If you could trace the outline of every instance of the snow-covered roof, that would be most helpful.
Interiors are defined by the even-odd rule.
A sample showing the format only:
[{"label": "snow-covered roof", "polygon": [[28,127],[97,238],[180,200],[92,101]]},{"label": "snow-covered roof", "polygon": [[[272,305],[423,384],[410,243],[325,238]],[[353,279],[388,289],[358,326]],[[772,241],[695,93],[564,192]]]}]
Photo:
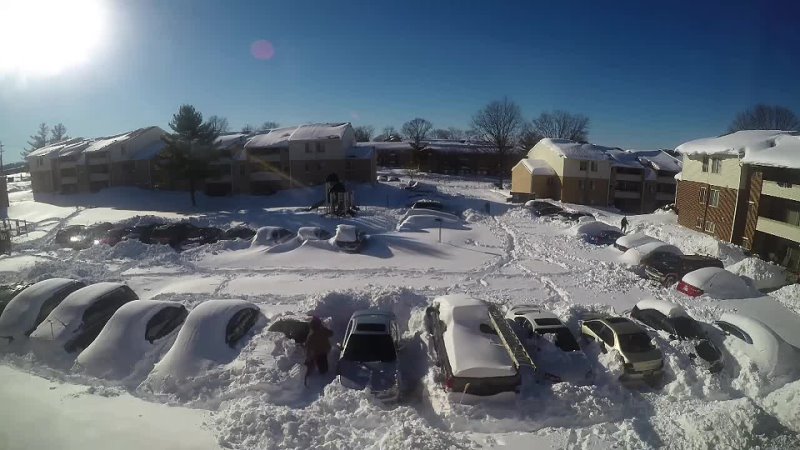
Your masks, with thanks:
[{"label": "snow-covered roof", "polygon": [[779,167],[800,168],[800,132],[773,130],[744,130],[717,137],[698,139],[682,144],[675,149],[685,155],[727,155],[741,158],[746,163]]},{"label": "snow-covered roof", "polygon": [[268,132],[254,136],[245,144],[245,148],[265,148],[288,147],[288,140],[297,129],[297,125],[292,127],[288,127],[273,129]]},{"label": "snow-covered roof", "polygon": [[55,157],[59,156],[59,152],[66,147],[74,144],[79,143],[85,140],[84,138],[74,138],[72,139],[66,140],[55,143],[50,144],[46,146],[33,151],[28,154],[25,158],[35,157],[39,157],[46,156]]},{"label": "snow-covered roof", "polygon": [[74,290],[84,285],[72,279],[60,278],[52,278],[34,284],[28,287],[15,296],[7,305],[0,317],[0,338],[7,337],[17,339],[23,336],[32,328],[37,325],[36,320],[43,304],[57,294],[61,293],[62,297],[69,289]]},{"label": "snow-covered roof", "polygon": [[134,300],[119,308],[103,328],[101,332],[85,350],[81,352],[77,359],[78,366],[91,375],[104,378],[122,378],[131,374],[134,368],[142,359],[149,350],[157,348],[145,339],[148,322],[157,314],[167,308],[178,308],[186,310],[182,304],[172,301],[144,300]]},{"label": "snow-covered roof", "polygon": [[680,159],[676,158],[662,150],[653,150],[649,151],[645,150],[628,150],[631,152],[636,154],[642,163],[646,164],[656,170],[671,172],[680,172],[682,169],[682,163]]},{"label": "snow-covered roof", "polygon": [[352,147],[346,150],[346,157],[356,159],[372,159],[372,158],[376,150],[372,147],[362,146],[355,146],[357,147]]},{"label": "snow-covered roof", "polygon": [[480,324],[491,326],[488,314],[488,304],[465,295],[448,295],[434,300],[439,307],[439,318],[447,325],[443,334],[443,339],[453,376],[460,377],[499,377],[514,376],[517,372],[510,357],[496,334],[485,333],[480,330]]},{"label": "snow-covered roof", "polygon": [[356,145],[358,147],[369,147],[373,148],[377,151],[411,151],[411,147],[409,142],[404,141],[400,142],[357,142]]},{"label": "snow-covered roof", "polygon": [[88,139],[84,139],[78,138],[82,140],[65,146],[58,151],[58,157],[69,157],[80,154],[93,142]]},{"label": "snow-covered roof", "polygon": [[612,161],[612,166],[636,169],[644,169],[644,167],[635,153],[625,151],[618,149],[610,149],[606,151]]},{"label": "snow-covered roof", "polygon": [[427,140],[426,143],[426,150],[442,153],[491,153],[495,151],[495,149],[491,144],[482,141],[456,140]]},{"label": "snow-covered roof", "polygon": [[639,301],[635,306],[641,310],[648,309],[652,309],[660,312],[669,318],[680,317],[688,317],[687,313],[683,307],[674,303],[657,299],[649,298]]},{"label": "snow-covered roof", "polygon": [[290,141],[310,141],[330,139],[341,139],[344,135],[347,129],[352,127],[350,123],[336,123],[332,124],[309,124],[299,126],[289,138]]},{"label": "snow-covered roof", "polygon": [[231,134],[221,135],[215,139],[214,144],[215,148],[219,150],[229,149],[231,147],[238,145],[243,145],[246,141],[248,134],[244,133],[233,133]]},{"label": "snow-covered roof", "polygon": [[155,158],[159,154],[166,148],[167,144],[163,140],[159,140],[141,149],[131,156],[130,160],[149,160]]},{"label": "snow-covered roof", "polygon": [[130,138],[131,133],[125,133],[114,136],[100,138],[92,142],[84,151],[85,153],[89,153],[106,150],[110,146],[116,143],[123,142]]},{"label": "snow-covered roof", "polygon": [[522,158],[518,164],[522,164],[532,175],[540,175],[545,176],[556,175],[555,171],[546,161],[538,159]]},{"label": "snow-covered roof", "polygon": [[605,160],[609,159],[607,152],[613,148],[605,147],[587,143],[580,143],[565,139],[543,138],[533,148],[540,147],[546,148],[563,158],[585,160]]}]

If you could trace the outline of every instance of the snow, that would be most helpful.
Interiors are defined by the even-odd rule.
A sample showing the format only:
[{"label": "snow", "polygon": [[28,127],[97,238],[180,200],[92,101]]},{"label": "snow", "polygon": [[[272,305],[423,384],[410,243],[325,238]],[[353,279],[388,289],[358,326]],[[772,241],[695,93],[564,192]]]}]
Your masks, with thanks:
[{"label": "snow", "polygon": [[61,150],[68,146],[69,146],[86,141],[82,138],[75,138],[63,141],[62,141],[48,145],[39,149],[33,151],[26,156],[26,158],[39,157],[47,156],[50,157],[56,157]]},{"label": "snow", "polygon": [[264,148],[287,147],[289,139],[298,127],[294,126],[295,127],[287,127],[270,130],[268,133],[259,134],[254,136],[245,144],[245,148]]},{"label": "snow", "polygon": [[465,295],[449,295],[435,299],[433,303],[439,306],[439,319],[446,324],[443,338],[448,360],[451,367],[453,376],[473,378],[514,376],[517,372],[508,354],[497,335],[485,333],[480,330],[480,325],[484,324],[491,327],[486,304],[478,300]]},{"label": "snow", "polygon": [[645,234],[645,233],[640,232],[638,233],[634,233],[623,236],[617,239],[616,244],[621,246],[627,249],[632,249],[645,244],[653,242],[660,242],[658,239]]},{"label": "snow", "polygon": [[593,235],[605,231],[621,231],[618,227],[596,220],[590,220],[583,223],[580,223],[570,228],[569,232],[571,235],[578,236]]},{"label": "snow", "polygon": [[[8,337],[18,340],[26,337],[26,333],[33,330],[37,324],[36,320],[44,303],[51,299],[56,294],[76,284],[75,280],[63,278],[51,278],[31,285],[22,291],[9,302],[0,317],[0,339]],[[7,343],[0,340],[0,345]]]},{"label": "snow", "polygon": [[[85,349],[81,352],[76,360],[77,367],[89,374],[102,378],[123,378],[130,375],[136,371],[148,373],[152,367],[152,359],[159,348],[163,348],[165,343],[172,343],[168,336],[150,343],[144,338],[148,322],[158,313],[167,307],[176,306],[175,302],[152,300],[134,300],[122,306],[113,316],[94,341]],[[145,361],[146,356],[151,357]]]},{"label": "snow", "polygon": [[174,343],[164,357],[156,364],[146,383],[158,391],[174,384],[178,390],[182,382],[215,365],[227,363],[235,359],[239,349],[230,347],[225,341],[226,331],[229,321],[236,313],[242,310],[256,307],[252,303],[242,300],[221,299],[204,301],[190,312]]},{"label": "snow", "polygon": [[718,137],[698,139],[682,144],[675,149],[679,152],[688,155],[727,155],[740,157],[743,163],[777,167],[800,168],[800,133],[796,132],[775,130],[743,130]]},{"label": "snow", "polygon": [[609,160],[607,152],[613,148],[604,147],[588,143],[584,144],[564,139],[544,138],[537,143],[534,147],[543,147],[548,149],[563,158],[571,159],[590,160]]},{"label": "snow", "polygon": [[357,146],[346,149],[346,158],[365,159],[369,159],[373,158],[375,152],[374,148],[362,146]]},{"label": "snow", "polygon": [[94,141],[85,149],[83,153],[89,153],[106,150],[111,145],[125,141],[130,138],[133,132],[123,133],[118,135],[105,138],[100,138]]},{"label": "snow", "polygon": [[688,315],[684,308],[679,305],[663,300],[650,298],[639,301],[636,305],[640,310],[651,309],[658,311],[670,318],[679,317],[687,317]]},{"label": "snow", "polygon": [[748,277],[754,281],[757,288],[762,290],[778,288],[786,284],[786,271],[782,267],[755,257],[750,257],[726,267],[727,270],[735,274]]},{"label": "snow", "polygon": [[654,242],[649,242],[629,249],[619,258],[620,262],[631,265],[639,265],[644,258],[655,253],[670,253],[678,255],[682,255],[683,253],[678,247],[658,241]]},{"label": "snow", "polygon": [[533,175],[539,175],[546,176],[555,175],[555,171],[546,161],[535,159],[523,158],[525,159],[521,159],[519,164],[521,164]]},{"label": "snow", "polygon": [[284,229],[280,227],[267,226],[258,228],[251,242],[251,247],[264,246],[268,246],[278,244],[280,240],[281,233]]},{"label": "snow", "polygon": [[[718,300],[707,296],[691,299],[643,279],[618,260],[618,249],[590,245],[571,236],[569,223],[536,217],[490,192],[492,178],[418,174],[414,178],[432,189],[424,195],[463,213],[463,228],[443,230],[441,244],[435,232],[399,233],[394,229],[416,194],[386,183],[354,185],[360,210],[354,218],[330,218],[305,209],[324,196],[322,188],[295,189],[270,196],[198,197],[198,207],[191,208],[185,192],[158,192],[130,189],[33,201],[29,189],[13,193],[10,208],[36,220],[34,234],[14,239],[14,255],[0,257],[0,280],[5,284],[61,277],[91,282],[118,281],[126,283],[142,298],[173,302],[191,310],[218,299],[241,299],[256,305],[270,321],[278,314],[321,316],[334,332],[333,342],[340,342],[352,312],[373,307],[394,311],[402,333],[401,369],[410,386],[399,406],[387,407],[365,392],[353,391],[334,383],[335,375],[309,377],[309,387],[304,386],[303,349],[281,335],[256,326],[242,343],[232,350],[220,339],[222,362],[208,362],[207,369],[173,383],[149,378],[148,366],[160,361],[173,342],[146,354],[129,376],[122,379],[99,379],[80,371],[80,367],[50,368],[35,353],[0,353],[0,404],[21,406],[0,409],[0,420],[16,433],[0,435],[11,448],[80,448],[86,450],[109,447],[196,448],[530,448],[538,445],[560,448],[799,448],[800,383],[797,376],[767,377],[745,353],[725,351],[726,368],[716,376],[696,365],[662,333],[652,334],[666,361],[664,383],[656,388],[621,386],[613,372],[622,368],[613,357],[590,345],[584,353],[597,378],[594,385],[536,384],[522,394],[494,400],[447,394],[436,379],[423,325],[425,308],[438,296],[462,293],[506,308],[523,303],[554,312],[576,334],[578,320],[588,313],[619,314],[648,297],[678,304],[706,327],[724,312],[735,310],[765,323],[787,343],[800,346],[800,295],[795,284],[754,299]],[[362,255],[339,252],[326,242],[313,242],[276,254],[248,248],[248,242],[222,242],[177,253],[167,246],[149,246],[134,241],[77,251],[55,248],[51,242],[57,230],[71,223],[91,223],[107,220],[133,222],[179,219],[226,228],[236,225],[285,227],[319,226],[332,231],[341,223],[354,225],[371,235]],[[677,224],[674,213],[628,216],[630,231],[645,233],[690,253],[705,253],[720,257],[727,267],[746,258],[741,249]],[[611,210],[580,206],[607,224],[618,224],[623,216]],[[484,203],[491,202],[493,216],[484,213]],[[328,360],[334,365],[338,353],[335,349]]]},{"label": "snow", "polygon": [[352,225],[341,224],[337,226],[334,238],[333,239],[340,242],[345,242],[349,243],[358,241],[358,236],[356,227]]},{"label": "snow", "polygon": [[682,163],[680,159],[676,158],[662,150],[646,151],[648,150],[629,150],[637,155],[640,161],[656,170],[677,173],[682,171]]},{"label": "snow", "polygon": [[352,126],[348,123],[339,123],[335,124],[315,124],[301,125],[293,132],[289,138],[289,141],[308,141],[332,139],[342,139],[347,129]]},{"label": "snow", "polygon": [[739,276],[727,270],[716,267],[705,267],[686,274],[682,279],[686,283],[703,290],[705,295],[720,299],[734,299],[760,297],[762,295],[751,287]]}]

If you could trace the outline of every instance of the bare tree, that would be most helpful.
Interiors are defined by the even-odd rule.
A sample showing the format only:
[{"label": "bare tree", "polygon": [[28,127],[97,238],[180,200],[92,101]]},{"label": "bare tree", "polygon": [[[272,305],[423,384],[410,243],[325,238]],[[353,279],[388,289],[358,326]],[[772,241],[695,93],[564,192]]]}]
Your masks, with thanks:
[{"label": "bare tree", "polygon": [[23,151],[23,156],[27,156],[32,151],[46,146],[48,142],[49,128],[45,122],[40,123],[36,134],[30,136],[30,140],[28,142],[29,147]]},{"label": "bare tree", "polygon": [[473,128],[487,141],[493,145],[498,155],[499,163],[499,186],[503,185],[506,155],[514,146],[515,140],[524,120],[519,106],[504,96],[503,100],[491,102],[473,116],[472,123]]},{"label": "bare tree", "polygon": [[66,133],[66,127],[61,123],[56,124],[50,131],[51,135],[49,142],[52,143],[58,142],[69,139],[69,137]]},{"label": "bare tree", "polygon": [[267,132],[273,129],[279,128],[279,123],[272,121],[266,121],[260,126],[259,131],[263,132]]},{"label": "bare tree", "polygon": [[207,123],[216,130],[218,134],[222,134],[226,133],[230,131],[230,127],[227,118],[215,115],[213,115],[208,118]]},{"label": "bare tree", "polygon": [[355,136],[357,142],[369,142],[372,138],[374,131],[374,126],[359,126],[354,128]]},{"label": "bare tree", "polygon": [[402,125],[402,134],[407,138],[412,149],[412,162],[416,164],[418,168],[421,165],[423,157],[422,152],[428,145],[425,141],[433,128],[431,122],[421,118],[415,118]]},{"label": "bare tree", "polygon": [[537,141],[542,138],[554,138],[567,139],[578,142],[584,142],[588,139],[589,118],[580,114],[572,114],[568,112],[560,110],[556,110],[552,112],[543,112],[531,122],[532,128],[533,138],[538,137]]},{"label": "bare tree", "polygon": [[519,132],[518,144],[522,149],[529,150],[539,142],[543,137],[535,131],[531,122],[525,122],[522,127],[520,133]]},{"label": "bare tree", "polygon": [[729,132],[733,132],[741,130],[771,130],[800,131],[800,118],[792,111],[786,107],[775,105],[757,104],[757,105],[737,114],[729,128]]},{"label": "bare tree", "polygon": [[373,137],[373,140],[378,142],[399,141],[401,140],[399,134],[396,129],[392,126],[386,126],[379,135]]},{"label": "bare tree", "polygon": [[256,127],[251,124],[246,124],[241,128],[241,132],[244,133],[248,134],[252,133],[256,131]]},{"label": "bare tree", "polygon": [[450,130],[438,128],[433,130],[431,134],[436,139],[451,139],[451,135],[449,131]]},{"label": "bare tree", "polygon": [[457,140],[466,139],[466,133],[462,130],[458,128],[454,127],[448,127],[447,129],[439,128],[432,130],[432,136],[437,139]]}]

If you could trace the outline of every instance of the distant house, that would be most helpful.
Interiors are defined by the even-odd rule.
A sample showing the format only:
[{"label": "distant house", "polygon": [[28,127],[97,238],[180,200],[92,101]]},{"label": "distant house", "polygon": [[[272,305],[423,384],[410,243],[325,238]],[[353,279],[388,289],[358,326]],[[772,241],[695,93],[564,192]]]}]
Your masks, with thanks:
[{"label": "distant house", "polygon": [[721,240],[738,244],[759,254],[763,257],[786,267],[796,274],[800,273],[800,133],[795,132],[760,130],[746,130],[718,137],[694,140],[680,145],[676,150],[683,155],[683,171],[678,175],[677,195],[678,221],[681,225],[707,233]]},{"label": "distant house", "polygon": [[364,142],[356,145],[374,148],[377,154],[377,162],[379,166],[389,168],[413,168],[425,172],[455,175],[488,175],[495,176],[509,171],[518,157],[515,149],[507,152],[506,161],[502,161],[495,147],[490,143],[473,139],[454,140],[438,139],[430,139],[423,141],[425,148],[420,151],[415,162],[410,142]]},{"label": "distant house", "polygon": [[677,182],[675,176],[682,171],[682,164],[680,159],[672,155],[671,152],[663,150],[655,150],[651,151],[643,150],[629,150],[629,152],[635,153],[642,164],[652,170],[651,174],[652,178],[648,181],[644,196],[645,211],[656,209],[675,202]]}]

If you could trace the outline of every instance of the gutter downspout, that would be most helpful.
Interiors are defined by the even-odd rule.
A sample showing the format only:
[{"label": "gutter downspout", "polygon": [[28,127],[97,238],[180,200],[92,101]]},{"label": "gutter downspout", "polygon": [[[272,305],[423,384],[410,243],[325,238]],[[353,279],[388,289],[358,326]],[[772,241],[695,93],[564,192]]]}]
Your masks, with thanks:
[{"label": "gutter downspout", "polygon": [[[745,174],[746,169],[744,165],[743,166],[740,159],[739,164],[740,168],[739,185],[737,189],[736,201],[735,202],[731,230],[729,238],[729,242],[733,243],[734,230],[736,226],[739,200],[740,200],[742,183],[742,178]],[[748,182],[748,186],[747,190],[749,196],[749,172],[746,178]],[[746,228],[746,222],[745,225]]]}]

